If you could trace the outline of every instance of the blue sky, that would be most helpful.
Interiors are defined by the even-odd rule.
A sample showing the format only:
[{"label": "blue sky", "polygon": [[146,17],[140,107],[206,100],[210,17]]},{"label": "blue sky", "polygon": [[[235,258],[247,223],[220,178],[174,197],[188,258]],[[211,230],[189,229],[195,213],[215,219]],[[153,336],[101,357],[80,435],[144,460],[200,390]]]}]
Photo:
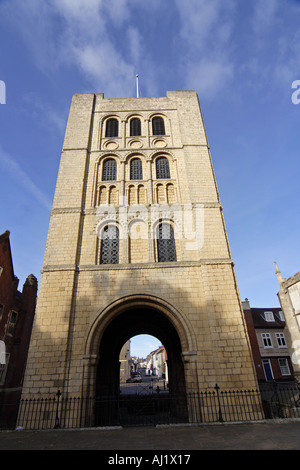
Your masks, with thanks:
[{"label": "blue sky", "polygon": [[68,112],[73,93],[90,92],[103,92],[105,97],[134,97],[136,93],[135,75],[139,74],[140,96],[165,96],[167,90],[192,89],[198,93],[208,137],[241,297],[247,297],[253,307],[278,307],[278,285],[273,264],[276,260],[284,277],[292,276],[300,270],[299,232],[299,192],[300,104],[293,103],[292,95],[298,91],[291,86],[300,76],[300,1],[296,0],[130,0],[0,0],[0,79],[5,85],[5,102],[0,90],[0,158],[1,196],[0,233],[10,229],[15,274],[20,278],[20,289],[29,273],[34,273],[39,279],[42,266],[50,213]]}]

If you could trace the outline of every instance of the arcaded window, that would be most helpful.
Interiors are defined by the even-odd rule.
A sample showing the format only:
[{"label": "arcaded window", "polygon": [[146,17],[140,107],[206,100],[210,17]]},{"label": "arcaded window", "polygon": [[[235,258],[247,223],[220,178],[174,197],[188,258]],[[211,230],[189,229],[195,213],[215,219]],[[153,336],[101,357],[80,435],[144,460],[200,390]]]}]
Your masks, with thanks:
[{"label": "arcaded window", "polygon": [[153,135],[165,135],[165,127],[163,118],[159,117],[154,117],[152,120],[152,127]]},{"label": "arcaded window", "polygon": [[118,120],[114,118],[113,118],[106,120],[106,128],[105,137],[117,137],[118,135]]},{"label": "arcaded window", "polygon": [[100,264],[119,264],[119,232],[118,228],[114,225],[107,225],[103,230],[101,238],[101,243]]},{"label": "arcaded window", "polygon": [[157,229],[157,250],[158,262],[176,261],[176,251],[173,227],[168,223],[161,223]]},{"label": "arcaded window", "polygon": [[159,157],[156,161],[156,178],[159,179],[169,179],[170,177],[170,172],[168,159],[165,157]]},{"label": "arcaded window", "polygon": [[109,159],[108,159],[103,162],[102,181],[109,181],[116,180],[117,174],[117,165],[115,160],[111,158]]},{"label": "arcaded window", "polygon": [[138,118],[132,118],[130,121],[130,136],[141,136],[141,120]]},{"label": "arcaded window", "polygon": [[135,158],[130,161],[130,180],[139,180],[143,179],[142,168],[142,162],[139,158]]}]

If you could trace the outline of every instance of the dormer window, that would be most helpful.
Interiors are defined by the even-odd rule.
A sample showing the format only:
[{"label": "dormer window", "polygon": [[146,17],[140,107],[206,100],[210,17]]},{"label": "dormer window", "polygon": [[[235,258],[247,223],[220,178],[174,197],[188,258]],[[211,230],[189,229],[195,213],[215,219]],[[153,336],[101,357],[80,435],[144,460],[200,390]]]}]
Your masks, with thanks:
[{"label": "dormer window", "polygon": [[265,321],[266,321],[270,322],[275,321],[274,318],[273,312],[269,311],[265,311],[264,313],[264,317]]},{"label": "dormer window", "polygon": [[281,321],[285,321],[285,319],[284,315],[282,311],[279,311],[278,314],[279,318]]}]

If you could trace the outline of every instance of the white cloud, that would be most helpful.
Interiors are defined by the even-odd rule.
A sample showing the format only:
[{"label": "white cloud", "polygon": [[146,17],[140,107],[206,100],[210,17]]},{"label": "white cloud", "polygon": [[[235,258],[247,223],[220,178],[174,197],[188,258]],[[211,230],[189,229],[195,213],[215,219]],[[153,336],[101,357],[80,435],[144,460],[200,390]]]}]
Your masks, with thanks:
[{"label": "white cloud", "polygon": [[216,44],[217,46],[226,45],[230,36],[235,4],[235,0],[229,0],[225,2],[222,0],[211,0],[208,2],[205,0],[189,0],[187,3],[180,0],[175,0],[181,20],[180,36],[196,49],[204,50],[208,53],[212,51],[206,46]]},{"label": "white cloud", "polygon": [[[0,14],[4,13],[13,26],[22,36],[33,57],[36,66],[40,68],[43,72],[50,75],[60,67],[75,66],[98,91],[103,91],[104,86],[106,93],[116,95],[124,93],[129,94],[128,88],[131,82],[133,86],[135,73],[132,63],[127,61],[118,49],[119,44],[110,30],[110,26],[121,27],[128,18],[127,0],[115,0],[108,3],[102,0],[53,0],[49,2],[41,2],[37,0],[29,0],[25,3],[21,3],[16,0],[11,0],[0,7]],[[132,40],[136,33],[131,27],[128,33]],[[134,58],[137,58],[140,52],[136,49]]]},{"label": "white cloud", "polygon": [[120,27],[122,25],[127,21],[129,20],[130,14],[130,5],[131,1],[125,0],[110,0],[108,1],[104,0],[103,7],[104,7],[104,11],[115,25]]},{"label": "white cloud", "polygon": [[221,0],[212,0],[208,2],[204,0],[192,0],[188,2],[184,2],[176,0],[176,3],[180,17],[181,25],[179,33],[181,38],[185,41],[186,52],[181,63],[182,70],[186,77],[185,84],[188,88],[195,88],[199,94],[207,96],[211,95],[223,88],[233,75],[235,64],[231,57],[233,49],[231,38],[234,26],[235,0],[231,0],[224,2]]},{"label": "white cloud", "polygon": [[33,195],[36,200],[49,210],[51,209],[51,203],[48,198],[38,187],[14,159],[0,148],[0,163],[4,166],[4,171],[1,172],[3,176],[6,170],[11,174],[18,184],[24,187],[27,191]]},{"label": "white cloud", "polygon": [[256,35],[263,35],[267,34],[270,29],[273,29],[276,24],[278,19],[277,14],[279,4],[278,0],[257,0],[255,4],[253,17],[252,19],[253,29]]},{"label": "white cloud", "polygon": [[131,355],[146,358],[147,355],[151,352],[157,349],[160,345],[161,344],[158,339],[152,336],[148,335],[138,335],[131,338]]},{"label": "white cloud", "polygon": [[254,7],[251,21],[252,31],[252,38],[251,36],[252,47],[251,54],[257,65],[256,79],[255,84],[264,86],[268,85],[269,89],[282,89],[284,95],[289,92],[289,87],[293,79],[297,78],[297,74],[300,68],[300,57],[299,42],[300,36],[298,24],[299,22],[299,11],[295,10],[291,2],[283,2],[280,0],[257,0]]},{"label": "white cloud", "polygon": [[[175,0],[167,8],[164,4],[164,12],[169,11],[170,16],[163,30],[164,20],[156,15],[161,8],[160,1],[120,0],[50,0],[46,2],[31,0],[25,2],[10,0],[0,4],[0,15],[10,22],[23,39],[31,53],[36,66],[51,77],[62,68],[72,67],[79,71],[93,90],[104,92],[106,96],[135,96],[135,73],[141,75],[140,84],[145,96],[149,93],[161,92],[162,83],[174,82],[174,76],[180,87],[194,89],[206,96],[214,96],[215,89],[233,91],[236,79],[257,87],[281,85],[299,77],[295,75],[300,66],[299,36],[293,9],[280,0],[257,0],[246,5],[236,0],[190,0],[186,2]],[[153,44],[153,25],[148,23],[157,17],[160,28]],[[163,46],[161,55],[159,45],[161,40]],[[171,57],[168,62],[168,50]]]},{"label": "white cloud", "polygon": [[125,97],[129,95],[134,85],[134,78],[135,74],[134,67],[124,61],[122,57],[109,42],[104,42],[95,46],[87,45],[83,47],[74,48],[73,53],[77,58],[76,60],[82,71],[86,75],[96,88],[96,91],[103,91],[100,87],[105,87],[105,95],[116,95],[117,92],[120,96]]},{"label": "white cloud", "polygon": [[216,62],[210,62],[208,58],[207,60],[202,60],[198,63],[190,64],[187,70],[187,81],[192,89],[196,89],[200,96],[210,97],[212,96],[217,97],[220,91],[233,76],[233,67],[230,63]]},{"label": "white cloud", "polygon": [[105,34],[106,18],[102,10],[103,0],[89,0],[88,5],[85,0],[53,0],[52,17],[52,21],[59,18],[63,20],[62,27],[62,35],[63,41],[61,44],[61,48],[68,50],[70,45],[84,43],[96,43]]},{"label": "white cloud", "polygon": [[277,83],[287,86],[287,84],[291,84],[293,80],[300,78],[300,49],[299,45],[300,41],[300,31],[291,29],[290,33],[285,36],[282,35],[278,41],[278,45],[276,58],[276,62],[274,66],[274,76]]},{"label": "white cloud", "polygon": [[143,54],[143,39],[141,35],[136,27],[129,26],[127,33],[128,45],[129,55],[131,56],[134,63],[138,63],[141,59]]},{"label": "white cloud", "polygon": [[54,0],[53,3],[58,11],[66,17],[64,18],[69,18],[71,20],[75,19],[85,23],[88,22],[88,23],[96,21],[98,21],[100,17],[99,13],[101,8],[103,4],[103,0],[89,0],[88,5],[86,0]]},{"label": "white cloud", "polygon": [[17,0],[10,0],[0,5],[0,14],[3,19],[13,27],[17,34],[21,36],[31,53],[35,62],[36,66],[45,72],[50,73],[55,67],[57,63],[57,47],[56,36],[53,23],[51,20],[51,10],[47,2],[41,2],[38,0],[29,0],[25,2],[20,2]]},{"label": "white cloud", "polygon": [[59,112],[49,105],[42,97],[39,93],[35,92],[30,92],[24,96],[23,101],[23,111],[26,113],[30,113],[31,117],[35,117],[40,122],[50,130],[53,130],[54,132],[58,132],[63,135],[65,128],[66,117],[64,113]]},{"label": "white cloud", "polygon": [[252,3],[242,4],[234,0],[225,1],[219,0],[190,0],[186,2],[175,0],[180,20],[179,37],[182,42],[181,48],[180,71],[186,78],[184,84],[186,88],[196,89],[198,93],[205,97],[215,97],[215,92],[226,91],[233,93],[242,82],[254,90],[266,89],[266,95],[270,98],[274,90],[281,89],[284,96],[288,91],[289,83],[298,78],[297,73],[300,68],[300,59],[298,17],[299,12],[295,6],[291,7],[291,2],[284,2],[280,0],[257,0]]}]

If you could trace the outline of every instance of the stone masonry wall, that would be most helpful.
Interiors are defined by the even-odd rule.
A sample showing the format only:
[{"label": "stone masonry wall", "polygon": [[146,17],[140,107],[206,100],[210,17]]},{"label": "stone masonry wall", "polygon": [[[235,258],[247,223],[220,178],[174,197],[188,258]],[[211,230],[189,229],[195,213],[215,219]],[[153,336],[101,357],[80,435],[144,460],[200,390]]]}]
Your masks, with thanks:
[{"label": "stone masonry wall", "polygon": [[[24,395],[54,392],[60,387],[78,395],[84,387],[87,358],[93,353],[87,350],[88,339],[95,324],[101,332],[101,315],[112,304],[125,296],[151,296],[169,304],[179,314],[171,319],[176,325],[182,343],[187,389],[193,391],[218,384],[227,388],[254,388],[256,382],[247,334],[217,188],[197,95],[191,91],[181,92],[171,91],[165,97],[151,98],[105,99],[103,94],[79,94],[73,96],[62,153],[49,228],[35,321],[24,384]],[[171,174],[172,194],[181,218],[189,209],[190,232],[183,221],[183,233],[171,213],[175,233],[177,262],[157,263],[156,242],[152,235],[156,227],[153,212],[158,197],[164,198],[167,193],[167,182],[160,188],[155,173],[155,160],[158,155],[164,155],[169,161]],[[115,220],[121,234],[118,265],[100,265],[99,260],[99,231],[107,219],[99,204],[101,185],[118,196],[114,198]],[[127,205],[131,183],[128,179],[130,158],[137,155],[143,162],[143,205],[136,208]],[[102,182],[101,178],[103,161],[109,157],[117,161],[117,181]],[[166,136],[153,136],[151,132],[152,115],[164,116]],[[104,132],[107,117],[116,117],[119,121],[119,135],[115,138],[106,138]],[[128,224],[135,223],[136,233],[147,233],[147,239],[129,239],[127,226],[123,224],[120,209],[126,210]],[[133,139],[129,134],[129,120],[132,115],[140,117],[142,124],[142,135]],[[138,184],[133,185],[138,191]]]}]

